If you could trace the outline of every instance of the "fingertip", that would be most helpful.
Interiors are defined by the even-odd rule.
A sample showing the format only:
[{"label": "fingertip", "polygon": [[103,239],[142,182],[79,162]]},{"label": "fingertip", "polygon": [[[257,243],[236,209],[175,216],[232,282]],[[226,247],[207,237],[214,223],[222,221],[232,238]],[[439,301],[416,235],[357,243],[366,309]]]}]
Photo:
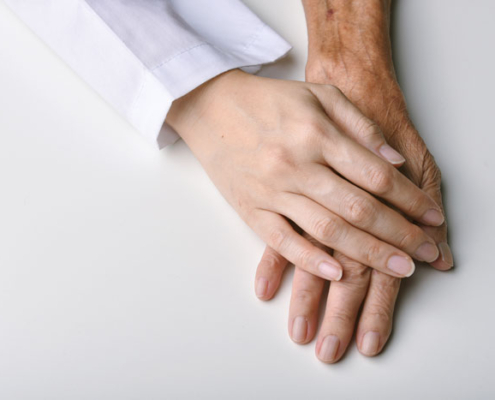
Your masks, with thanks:
[{"label": "fingertip", "polygon": [[392,272],[402,278],[411,277],[415,271],[415,264],[413,260],[409,256],[405,256],[394,254],[388,259],[387,264],[387,268]]},{"label": "fingertip", "polygon": [[451,266],[447,264],[440,259],[430,263],[431,266],[437,270],[442,271],[448,271],[454,268]]},{"label": "fingertip", "polygon": [[283,272],[288,264],[287,260],[271,248],[267,246],[265,251],[258,265],[256,273],[255,284],[255,293],[258,298],[265,301],[273,298],[280,284]]},{"label": "fingertip", "polygon": [[267,279],[263,277],[259,277],[256,279],[255,288],[255,293],[257,297],[261,300],[267,300],[269,299],[267,295],[269,283]]},{"label": "fingertip", "polygon": [[444,224],[445,220],[445,218],[442,212],[436,209],[432,208],[432,209],[427,210],[422,216],[420,220],[423,224],[434,227],[438,227]]},{"label": "fingertip", "polygon": [[302,316],[298,316],[293,319],[291,328],[289,332],[289,335],[294,342],[298,344],[306,344],[311,340],[309,336],[310,336],[309,330],[310,326],[309,322],[307,317]]},{"label": "fingertip", "polygon": [[440,271],[448,271],[454,268],[454,266],[446,263],[440,258],[439,259],[429,264],[432,266],[432,267]]},{"label": "fingertip", "polygon": [[378,151],[381,156],[387,161],[391,164],[396,167],[399,167],[403,165],[406,161],[404,157],[389,145],[385,144],[380,147]]},{"label": "fingertip", "polygon": [[338,353],[339,355],[340,340],[337,336],[333,335],[327,335],[319,344],[316,349],[316,356],[322,363],[330,364],[334,363],[339,360]]},{"label": "fingertip", "polygon": [[322,278],[332,281],[341,281],[343,274],[343,266],[335,259],[333,258],[328,260],[322,261],[318,266],[318,270]]},{"label": "fingertip", "polygon": [[381,273],[373,273],[367,296],[363,307],[358,326],[356,338],[357,347],[361,354],[370,357],[375,356],[381,352],[389,339],[392,331],[394,307],[400,285],[401,280]]},{"label": "fingertip", "polygon": [[357,347],[360,353],[368,357],[373,357],[380,353],[382,347],[381,344],[381,338],[379,333],[374,331],[367,331],[363,336],[361,340],[361,344]]},{"label": "fingertip", "polygon": [[414,258],[418,260],[430,263],[436,261],[440,255],[440,251],[436,243],[432,239],[424,242],[418,247],[414,253]]},{"label": "fingertip", "polygon": [[450,247],[447,242],[442,242],[438,244],[438,246],[440,253],[440,257],[443,262],[444,263],[452,268],[454,265],[453,255],[451,250]]},{"label": "fingertip", "polygon": [[445,241],[438,244],[439,253],[439,257],[434,261],[429,264],[438,270],[445,271],[452,269],[454,266],[454,262],[452,253],[449,245]]}]

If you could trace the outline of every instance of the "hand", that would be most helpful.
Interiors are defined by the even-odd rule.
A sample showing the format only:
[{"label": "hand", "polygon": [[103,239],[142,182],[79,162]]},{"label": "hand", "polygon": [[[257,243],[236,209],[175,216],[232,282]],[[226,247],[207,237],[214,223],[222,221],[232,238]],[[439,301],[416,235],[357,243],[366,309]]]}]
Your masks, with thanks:
[{"label": "hand", "polygon": [[297,233],[286,218],[292,221],[320,242],[385,273],[400,277],[411,275],[415,267],[410,255],[422,260],[432,261],[438,257],[438,250],[431,238],[401,215],[368,193],[379,196],[411,217],[431,225],[440,225],[444,218],[437,204],[380,156],[381,152],[391,160],[401,161],[401,157],[386,144],[381,133],[371,121],[365,117],[334,87],[261,78],[238,71],[231,71],[211,81],[175,102],[167,118],[193,151],[219,190],[239,214],[268,245],[307,272],[325,279],[338,280],[342,274],[340,263]]},{"label": "hand", "polygon": [[[346,2],[332,1],[331,8],[326,9],[324,4],[305,2],[310,36],[310,49],[306,71],[308,81],[336,85],[369,118],[377,122],[389,143],[405,157],[407,163],[400,169],[413,182],[428,193],[441,205],[440,172],[427,148],[408,117],[404,99],[396,79],[391,57],[388,33],[388,19],[383,17],[383,10],[390,5],[375,1],[380,6],[373,9],[372,2],[366,3],[367,9],[353,1]],[[358,318],[359,308],[363,305],[357,328],[356,341],[360,352],[369,356],[379,354],[391,333],[394,307],[401,280],[372,270],[336,251],[334,255],[344,267],[343,280],[331,283],[324,317],[316,345],[316,354],[321,361],[331,363],[339,360],[348,346]],[[296,343],[308,343],[316,334],[318,309],[324,285],[324,281],[296,267],[294,276],[289,318],[289,334]],[[273,297],[280,283],[281,275],[288,262],[279,254],[268,246],[257,269],[255,290],[259,298],[267,300]],[[431,265],[440,270],[450,269],[453,265],[453,258],[446,240],[447,228],[445,223],[435,228],[421,226],[438,244],[440,255]],[[348,7],[365,11],[365,15],[354,15],[350,24],[345,17],[354,12]],[[338,36],[338,44],[331,40],[332,36]],[[338,22],[340,29],[336,29],[332,22]],[[334,6],[343,5],[343,9]]]},{"label": "hand", "polygon": [[[335,85],[369,118],[377,123],[389,144],[405,158],[406,162],[400,169],[404,175],[429,195],[442,207],[441,174],[430,152],[409,118],[404,97],[397,81],[392,59],[389,31],[390,7],[390,0],[354,0],[350,1],[334,0],[327,2],[332,8],[328,9],[322,4],[317,4],[304,0],[310,39],[309,53],[306,68],[306,80],[310,82]],[[453,258],[447,242],[447,225],[445,223],[437,227],[420,226],[437,242],[441,257],[429,264],[442,271],[453,267]],[[320,19],[319,23],[314,22],[314,18]],[[321,42],[325,37],[325,45]]]},{"label": "hand", "polygon": [[[394,307],[400,285],[400,280],[367,267],[363,264],[355,261],[336,251],[333,256],[340,262],[344,269],[343,278],[338,282],[332,282],[328,294],[325,313],[316,344],[316,355],[321,361],[331,363],[338,361],[344,355],[356,328],[356,342],[361,353],[368,356],[374,356],[382,350],[390,335],[392,328]],[[296,267],[293,279],[293,284],[289,315],[289,334],[296,343],[303,344],[310,342],[314,337],[317,330],[320,300],[325,285],[325,281]],[[440,173],[426,147],[411,123],[403,124],[405,115],[395,114],[402,129],[383,132],[395,132],[390,141],[404,155],[407,161],[402,169],[407,176],[420,187],[429,192],[441,205]],[[265,300],[272,298],[279,286],[282,274],[289,262],[268,246],[257,269],[255,291],[259,298]],[[431,264],[439,270],[447,270],[453,266],[453,258],[446,240],[446,224],[436,228],[422,227],[437,241],[441,256]],[[356,323],[361,305],[363,306],[357,327]],[[383,113],[391,118],[392,114]]]}]

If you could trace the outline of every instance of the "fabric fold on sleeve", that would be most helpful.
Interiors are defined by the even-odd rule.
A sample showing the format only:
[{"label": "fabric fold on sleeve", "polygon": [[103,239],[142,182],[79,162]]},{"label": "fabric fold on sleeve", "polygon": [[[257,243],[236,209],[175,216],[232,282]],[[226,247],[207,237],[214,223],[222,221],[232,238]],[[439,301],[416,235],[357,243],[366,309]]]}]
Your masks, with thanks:
[{"label": "fabric fold on sleeve", "polygon": [[287,53],[291,46],[253,13],[239,0],[43,0],[5,0],[12,10],[74,70],[142,134],[152,144],[161,148],[177,140],[178,136],[164,121],[173,101],[214,77],[226,71],[236,68],[241,68],[248,72],[254,73],[264,64],[275,61]]}]

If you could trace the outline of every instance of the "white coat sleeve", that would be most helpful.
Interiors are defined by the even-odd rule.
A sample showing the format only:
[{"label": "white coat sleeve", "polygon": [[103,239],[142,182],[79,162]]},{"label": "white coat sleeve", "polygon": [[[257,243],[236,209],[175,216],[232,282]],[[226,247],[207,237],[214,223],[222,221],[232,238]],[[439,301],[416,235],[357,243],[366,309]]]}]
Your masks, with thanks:
[{"label": "white coat sleeve", "polygon": [[149,141],[161,148],[175,141],[179,137],[164,121],[173,101],[215,76],[230,69],[241,68],[249,72],[256,72],[262,64],[272,62],[286,54],[290,49],[290,45],[263,22],[239,0],[4,0],[22,20]]}]

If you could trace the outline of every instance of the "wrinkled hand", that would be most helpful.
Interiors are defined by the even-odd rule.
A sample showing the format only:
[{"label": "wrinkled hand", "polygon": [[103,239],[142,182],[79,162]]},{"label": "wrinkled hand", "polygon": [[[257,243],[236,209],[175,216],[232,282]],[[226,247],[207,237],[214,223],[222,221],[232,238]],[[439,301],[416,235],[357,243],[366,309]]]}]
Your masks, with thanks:
[{"label": "wrinkled hand", "polygon": [[[431,196],[438,204],[442,204],[440,185],[441,175],[432,156],[408,117],[404,99],[396,80],[391,63],[386,67],[372,68],[360,59],[346,59],[344,65],[317,57],[308,60],[307,80],[311,82],[334,84],[369,118],[377,122],[389,143],[407,160],[400,169],[402,173]],[[361,353],[370,356],[379,354],[391,334],[394,307],[401,280],[372,269],[336,251],[333,256],[343,265],[344,273],[340,281],[331,283],[326,304],[325,314],[316,344],[316,355],[323,362],[332,363],[338,361],[343,355],[351,340],[361,305],[363,306],[356,329],[356,342]],[[296,264],[289,315],[289,334],[296,343],[308,343],[316,334],[318,319],[318,309],[325,282],[301,269]],[[280,283],[282,273],[288,262],[268,246],[257,269],[255,291],[260,299],[267,300],[274,295]],[[447,228],[445,223],[434,228],[421,225],[422,229],[435,239],[440,251],[439,257],[429,264],[442,271],[453,267],[453,258],[446,239]]]}]

